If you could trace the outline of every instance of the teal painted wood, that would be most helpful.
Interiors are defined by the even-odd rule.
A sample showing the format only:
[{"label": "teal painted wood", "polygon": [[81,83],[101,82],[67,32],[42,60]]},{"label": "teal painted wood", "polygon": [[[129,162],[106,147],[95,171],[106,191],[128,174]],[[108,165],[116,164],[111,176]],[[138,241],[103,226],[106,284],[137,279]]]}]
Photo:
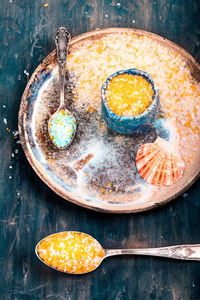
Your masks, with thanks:
[{"label": "teal painted wood", "polygon": [[79,230],[90,234],[98,239],[102,245],[109,248],[126,247],[149,247],[200,242],[199,224],[200,216],[200,184],[199,180],[183,195],[176,200],[158,209],[134,215],[114,215],[102,214],[84,209],[73,205],[60,198],[41,181],[29,165],[21,148],[12,132],[17,131],[17,114],[22,94],[29,76],[44,57],[54,49],[53,35],[60,25],[68,27],[73,36],[93,29],[117,26],[139,28],[159,34],[175,42],[187,50],[200,62],[200,48],[199,39],[200,23],[198,13],[200,6],[199,0],[148,1],[140,0],[133,1],[123,0],[65,1],[53,0],[48,2],[48,7],[43,7],[44,1],[5,0],[0,3],[0,42],[0,158],[0,231],[1,235],[0,252],[1,277],[0,296],[1,300],[52,299],[94,299],[119,299],[158,299],[162,300],[199,299],[200,291],[200,264],[196,262],[186,262],[146,257],[116,257],[106,260],[97,271],[84,276],[70,276],[48,269],[38,261],[34,253],[34,245],[43,237],[54,232],[66,230]]}]

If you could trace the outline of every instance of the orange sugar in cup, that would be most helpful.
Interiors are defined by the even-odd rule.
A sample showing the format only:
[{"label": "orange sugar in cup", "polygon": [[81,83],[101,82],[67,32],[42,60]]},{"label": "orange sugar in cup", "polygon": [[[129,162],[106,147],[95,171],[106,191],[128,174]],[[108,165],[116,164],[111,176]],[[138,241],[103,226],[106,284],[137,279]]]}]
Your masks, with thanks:
[{"label": "orange sugar in cup", "polygon": [[149,74],[142,70],[136,69],[129,69],[125,70],[121,70],[109,76],[102,86],[101,91],[101,101],[102,115],[108,127],[113,131],[122,134],[134,136],[140,134],[144,134],[152,128],[159,111],[159,91],[152,78]]},{"label": "orange sugar in cup", "polygon": [[122,116],[135,116],[140,114],[145,111],[146,108],[151,104],[153,97],[154,91],[152,87],[152,84],[147,81],[143,76],[138,75],[134,75],[125,73],[114,77],[110,80],[107,87],[105,92],[109,108],[117,115]]},{"label": "orange sugar in cup", "polygon": [[42,261],[48,265],[52,267],[61,271],[69,273],[78,274],[89,272],[95,269],[100,263],[105,255],[105,251],[101,246],[95,239],[88,235],[83,233],[77,232],[59,232],[46,237],[38,244],[36,249],[37,253]]}]

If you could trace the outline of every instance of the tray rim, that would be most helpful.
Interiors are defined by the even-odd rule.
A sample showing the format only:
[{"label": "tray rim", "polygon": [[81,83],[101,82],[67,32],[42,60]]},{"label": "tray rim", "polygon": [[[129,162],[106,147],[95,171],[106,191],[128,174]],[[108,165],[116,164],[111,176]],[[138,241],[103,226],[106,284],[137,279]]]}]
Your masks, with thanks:
[{"label": "tray rim", "polygon": [[[56,49],[54,49],[38,66],[34,71],[29,80],[26,86],[23,94],[21,100],[20,107],[18,115],[18,125],[19,135],[22,147],[25,154],[27,158],[29,163],[36,173],[45,184],[49,187],[58,195],[64,199],[77,205],[82,207],[101,212],[108,213],[116,213],[120,214],[125,213],[136,213],[149,210],[163,205],[175,199],[189,188],[200,176],[200,171],[194,176],[191,179],[187,185],[172,196],[165,199],[160,202],[149,201],[140,208],[134,208],[134,203],[120,204],[122,205],[117,204],[103,203],[103,202],[99,205],[96,201],[95,205],[91,205],[91,202],[85,201],[85,204],[82,199],[77,198],[69,193],[66,192],[62,187],[55,183],[47,173],[42,170],[43,168],[39,163],[35,157],[31,149],[28,139],[27,133],[25,130],[25,118],[26,116],[25,111],[26,105],[26,101],[29,95],[29,89],[39,71],[42,69],[55,59],[56,55]],[[184,56],[188,60],[198,69],[198,73],[200,74],[200,64],[185,50],[173,42],[165,38],[153,33],[138,29],[130,28],[113,27],[109,28],[95,30],[84,33],[72,38],[70,45],[71,46],[82,40],[93,37],[93,36],[98,37],[109,34],[123,32],[129,32],[143,35],[153,37],[153,39],[166,45],[168,44],[172,49],[178,52]]]}]

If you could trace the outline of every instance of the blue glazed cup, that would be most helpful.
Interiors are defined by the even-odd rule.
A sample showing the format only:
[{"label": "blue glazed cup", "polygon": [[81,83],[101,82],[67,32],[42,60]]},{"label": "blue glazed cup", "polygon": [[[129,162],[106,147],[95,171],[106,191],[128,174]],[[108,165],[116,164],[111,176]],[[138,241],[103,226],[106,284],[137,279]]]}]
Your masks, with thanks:
[{"label": "blue glazed cup", "polygon": [[[125,70],[121,70],[109,76],[105,82],[102,86],[101,91],[101,97],[102,115],[108,127],[115,132],[127,135],[132,135],[132,136],[146,133],[153,125],[157,116],[159,108],[159,93],[158,89],[154,83],[153,78],[147,73],[141,70],[137,69],[129,69]],[[138,115],[132,117],[128,116],[120,116],[116,114],[109,108],[106,97],[106,89],[111,79],[117,76],[122,74],[137,75],[141,76],[147,80],[152,86],[154,92],[151,104],[146,108],[144,112]]]}]

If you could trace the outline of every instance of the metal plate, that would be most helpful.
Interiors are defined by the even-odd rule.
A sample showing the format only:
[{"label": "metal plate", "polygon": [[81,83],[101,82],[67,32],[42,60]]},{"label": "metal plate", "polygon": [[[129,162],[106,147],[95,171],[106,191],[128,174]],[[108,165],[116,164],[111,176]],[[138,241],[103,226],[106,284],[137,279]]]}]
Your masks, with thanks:
[{"label": "metal plate", "polygon": [[[69,73],[66,85],[66,106],[75,114],[78,124],[78,129],[75,139],[68,149],[60,150],[56,149],[51,143],[48,135],[47,124],[50,117],[57,109],[59,102],[59,94],[56,55],[54,50],[38,67],[31,77],[23,94],[19,114],[19,128],[21,143],[29,162],[39,176],[52,190],[62,197],[78,205],[103,212],[116,213],[127,213],[143,211],[156,207],[173,199],[189,187],[198,176],[200,163],[200,152],[196,150],[195,154],[191,151],[193,157],[192,161],[186,163],[184,175],[178,182],[168,187],[159,187],[146,184],[140,177],[137,171],[134,160],[138,148],[141,144],[155,141],[157,133],[153,128],[148,134],[134,138],[122,136],[109,131],[101,117],[100,109],[95,113],[91,113],[87,110],[90,99],[86,99],[85,105],[74,104],[72,90],[77,83],[70,79]],[[198,64],[186,51],[169,41],[154,34],[135,29],[119,28],[110,28],[83,34],[72,39],[69,50],[70,54],[76,52],[88,42],[95,43],[101,38],[114,33],[121,34],[135,34],[139,36],[148,36],[159,44],[180,54],[188,66],[194,78],[200,80],[200,68]],[[188,135],[185,138],[185,143],[190,143],[192,137]],[[195,144],[199,148],[200,140],[200,135]]]}]

